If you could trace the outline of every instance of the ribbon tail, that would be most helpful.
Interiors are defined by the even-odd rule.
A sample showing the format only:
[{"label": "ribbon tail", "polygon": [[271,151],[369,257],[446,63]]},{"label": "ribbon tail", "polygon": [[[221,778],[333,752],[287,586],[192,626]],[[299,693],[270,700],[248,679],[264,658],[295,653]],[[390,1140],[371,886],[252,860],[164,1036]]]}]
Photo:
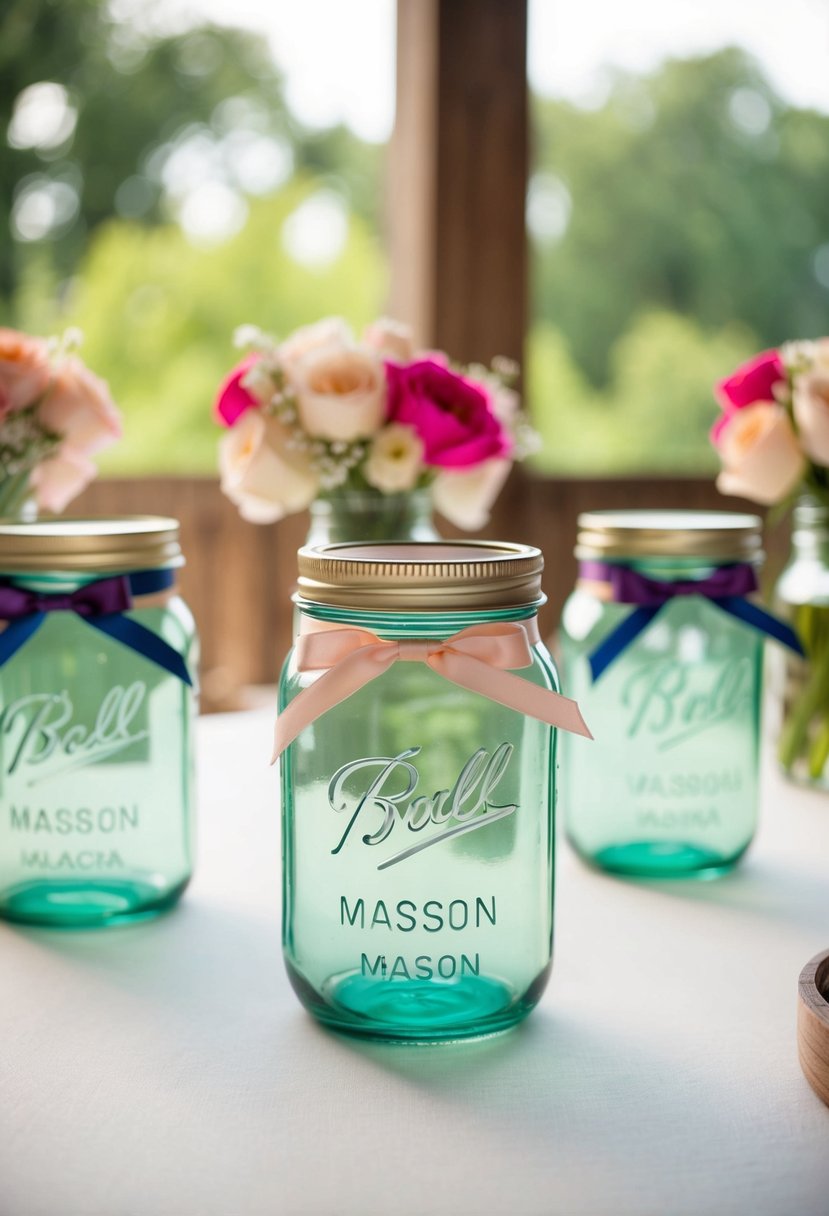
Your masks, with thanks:
[{"label": "ribbon tail", "polygon": [[45,620],[45,613],[35,613],[9,622],[6,627],[0,635],[0,667],[10,660],[13,656],[38,630]]},{"label": "ribbon tail", "polygon": [[741,597],[727,597],[710,600],[719,608],[800,655],[804,655],[803,647],[795,631],[786,623],[752,602]]},{"label": "ribbon tail", "polygon": [[128,616],[117,613],[95,617],[82,617],[86,624],[100,631],[168,672],[191,687],[193,682],[184,659],[177,651],[158,635]]},{"label": "ribbon tail", "polygon": [[551,726],[588,738],[593,737],[582,716],[577,703],[551,690],[540,687],[519,676],[492,666],[471,656],[451,652],[435,656],[429,660],[429,666],[447,680],[518,712],[545,722]]},{"label": "ribbon tail", "polygon": [[614,628],[593,651],[588,657],[593,681],[597,681],[606,669],[648,626],[663,606],[659,605],[638,606]]},{"label": "ribbon tail", "polygon": [[323,672],[314,682],[294,697],[278,714],[275,727],[274,748],[271,760],[272,764],[306,727],[336,705],[347,699],[384,672],[396,658],[393,648],[382,647],[362,647]]}]

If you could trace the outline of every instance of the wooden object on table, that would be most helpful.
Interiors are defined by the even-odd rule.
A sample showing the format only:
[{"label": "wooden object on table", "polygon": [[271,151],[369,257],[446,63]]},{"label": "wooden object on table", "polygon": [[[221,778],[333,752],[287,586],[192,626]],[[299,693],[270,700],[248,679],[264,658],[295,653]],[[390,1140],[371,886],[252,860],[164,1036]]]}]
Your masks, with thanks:
[{"label": "wooden object on table", "polygon": [[809,1083],[823,1102],[829,1105],[829,948],[812,959],[803,969],[800,975],[798,987],[798,1045],[801,1067]]}]

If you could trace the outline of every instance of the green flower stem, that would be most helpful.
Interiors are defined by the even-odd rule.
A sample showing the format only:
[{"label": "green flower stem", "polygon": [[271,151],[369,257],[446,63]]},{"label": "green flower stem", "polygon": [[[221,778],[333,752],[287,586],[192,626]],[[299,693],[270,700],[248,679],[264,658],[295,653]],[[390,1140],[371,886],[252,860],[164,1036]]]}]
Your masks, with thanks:
[{"label": "green flower stem", "polygon": [[810,749],[808,759],[809,775],[811,779],[817,781],[822,777],[823,771],[829,757],[829,714],[825,714],[816,737]]},{"label": "green flower stem", "polygon": [[8,518],[17,518],[31,493],[30,484],[30,472],[27,470],[0,478],[0,516]]},{"label": "green flower stem", "polygon": [[[807,753],[809,729],[815,717],[820,716],[825,719],[829,700],[829,646],[825,637],[819,637],[818,629],[814,629],[815,639],[820,645],[808,647],[810,671],[805,685],[789,710],[780,738],[778,752],[780,763],[786,771],[790,771],[798,758]],[[824,730],[829,729],[825,722],[809,754],[810,770],[817,762],[823,746],[822,737]],[[829,755],[829,741],[826,746]],[[822,763],[818,775],[822,771]]]}]

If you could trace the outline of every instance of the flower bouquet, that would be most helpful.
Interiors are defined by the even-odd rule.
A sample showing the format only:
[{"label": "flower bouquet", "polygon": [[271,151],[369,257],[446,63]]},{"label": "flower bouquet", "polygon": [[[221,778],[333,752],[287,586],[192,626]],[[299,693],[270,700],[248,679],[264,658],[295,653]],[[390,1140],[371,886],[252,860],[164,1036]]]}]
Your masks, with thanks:
[{"label": "flower bouquet", "polygon": [[492,367],[455,368],[443,353],[415,351],[408,328],[384,319],[367,327],[358,342],[343,319],[329,318],[298,330],[280,343],[250,325],[237,330],[236,343],[248,352],[221,385],[215,405],[216,418],[227,429],[219,451],[222,488],[247,520],[266,524],[311,506],[324,505],[331,521],[326,540],[427,539],[412,526],[412,503],[424,496],[428,504],[427,533],[434,537],[430,527],[432,506],[457,526],[470,530],[482,527],[514,461],[532,450],[535,436],[522,416],[514,386],[518,368],[508,360],[495,360]]},{"label": "flower bouquet", "polygon": [[804,648],[805,661],[789,653],[776,655],[769,662],[773,702],[779,732],[778,757],[785,772],[810,784],[829,785],[829,524],[829,338],[816,341],[797,341],[763,352],[716,386],[715,393],[723,413],[710,433],[723,465],[717,484],[722,493],[740,495],[775,508],[778,514],[794,506],[793,552],[776,586],[776,608],[790,619]]},{"label": "flower bouquet", "polygon": [[60,340],[45,340],[10,329],[0,329],[0,517],[21,517],[40,509],[59,512],[92,480],[98,471],[89,456],[121,437],[121,421],[106,384],[92,373],[74,353],[80,337],[71,330]]}]

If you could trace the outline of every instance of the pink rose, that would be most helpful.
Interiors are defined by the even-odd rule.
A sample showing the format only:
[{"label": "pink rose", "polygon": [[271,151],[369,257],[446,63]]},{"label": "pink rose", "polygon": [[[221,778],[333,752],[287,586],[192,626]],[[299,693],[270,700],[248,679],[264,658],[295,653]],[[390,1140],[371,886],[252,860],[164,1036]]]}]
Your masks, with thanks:
[{"label": "pink rose", "polygon": [[433,359],[423,359],[404,367],[388,361],[385,366],[388,385],[388,419],[412,426],[424,442],[424,461],[427,465],[444,468],[468,468],[491,458],[509,456],[512,446],[509,435],[493,411],[491,397],[484,387],[454,372]]},{"label": "pink rose", "polygon": [[715,396],[725,415],[714,424],[711,433],[712,442],[716,445],[723,427],[735,412],[761,401],[775,402],[774,388],[777,384],[786,381],[786,371],[778,350],[771,349],[761,353],[740,367],[729,377],[719,382],[715,387]]},{"label": "pink rose", "polygon": [[95,478],[97,471],[95,464],[83,454],[69,450],[62,450],[56,455],[39,463],[32,471],[30,481],[39,509],[59,513]]},{"label": "pink rose", "polygon": [[36,400],[47,388],[51,374],[47,346],[43,341],[12,329],[0,328],[0,419],[8,412],[26,407]]},{"label": "pink rose", "polygon": [[52,383],[39,408],[38,419],[46,428],[63,437],[66,445],[76,453],[90,454],[107,446],[121,437],[122,432],[121,417],[111,397],[107,383],[91,372],[76,356],[68,356],[61,361],[55,371]]},{"label": "pink rose", "polygon": [[743,496],[764,504],[775,504],[792,492],[805,473],[806,461],[797,441],[788,413],[782,406],[768,402],[758,402],[735,411],[727,418],[718,440],[718,451],[724,467],[717,480],[717,486],[721,493]]},{"label": "pink rose", "polygon": [[218,421],[226,427],[232,427],[247,410],[260,407],[260,402],[250,390],[242,384],[242,380],[261,357],[256,354],[250,354],[232,369],[220,386],[214,406],[214,413]]}]

